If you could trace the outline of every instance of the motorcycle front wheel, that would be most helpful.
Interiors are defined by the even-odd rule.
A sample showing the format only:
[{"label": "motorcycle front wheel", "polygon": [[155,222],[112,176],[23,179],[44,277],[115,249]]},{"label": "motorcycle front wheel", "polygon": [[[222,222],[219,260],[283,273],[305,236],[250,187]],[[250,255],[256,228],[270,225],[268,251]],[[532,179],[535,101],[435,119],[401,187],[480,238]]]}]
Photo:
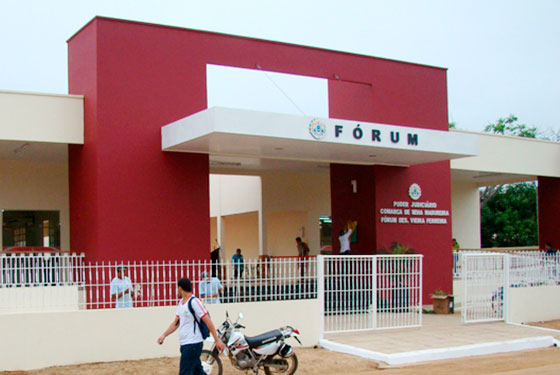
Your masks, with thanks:
[{"label": "motorcycle front wheel", "polygon": [[203,369],[207,375],[222,375],[223,369],[221,361],[217,353],[213,353],[215,351],[203,350],[202,351],[200,358]]},{"label": "motorcycle front wheel", "polygon": [[277,374],[292,375],[296,372],[298,365],[298,359],[295,353],[292,356],[284,358],[279,356],[275,356],[271,361],[271,365],[267,365],[267,363],[264,363],[263,367],[266,374],[269,375]]}]

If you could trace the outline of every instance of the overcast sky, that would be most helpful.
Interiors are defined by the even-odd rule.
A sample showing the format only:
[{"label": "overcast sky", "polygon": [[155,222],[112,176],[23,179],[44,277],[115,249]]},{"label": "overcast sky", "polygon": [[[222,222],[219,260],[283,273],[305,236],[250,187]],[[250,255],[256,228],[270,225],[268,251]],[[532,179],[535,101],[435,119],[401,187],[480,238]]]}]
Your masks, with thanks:
[{"label": "overcast sky", "polygon": [[449,117],[462,129],[481,131],[485,125],[509,114],[516,114],[521,122],[543,129],[560,130],[560,0],[506,1],[366,0],[276,1],[256,0],[252,1],[128,0],[0,0],[0,90],[11,90],[56,93],[67,93],[67,51],[66,40],[96,15],[178,26],[357,53],[448,68]]}]

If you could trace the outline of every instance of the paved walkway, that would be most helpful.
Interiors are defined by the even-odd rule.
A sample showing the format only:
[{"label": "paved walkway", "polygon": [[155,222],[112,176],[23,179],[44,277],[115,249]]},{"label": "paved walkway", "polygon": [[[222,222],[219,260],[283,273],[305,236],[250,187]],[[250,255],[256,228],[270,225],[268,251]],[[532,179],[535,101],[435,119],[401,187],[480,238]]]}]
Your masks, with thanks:
[{"label": "paved walkway", "polygon": [[323,345],[327,348],[353,354],[350,348],[354,348],[354,352],[360,356],[395,364],[400,363],[411,363],[425,360],[451,358],[511,351],[547,346],[552,344],[553,337],[560,340],[560,332],[554,332],[523,326],[509,325],[503,322],[462,324],[460,314],[448,315],[437,315],[425,314],[423,318],[423,326],[419,328],[402,329],[330,334],[325,335],[326,343],[334,343],[331,347]]}]

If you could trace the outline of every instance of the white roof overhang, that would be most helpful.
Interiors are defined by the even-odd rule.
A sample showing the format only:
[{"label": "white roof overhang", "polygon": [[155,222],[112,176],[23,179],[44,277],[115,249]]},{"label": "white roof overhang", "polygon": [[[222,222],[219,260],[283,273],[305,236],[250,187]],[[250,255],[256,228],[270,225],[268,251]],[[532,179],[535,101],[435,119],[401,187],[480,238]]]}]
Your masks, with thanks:
[{"label": "white roof overhang", "polygon": [[477,135],[391,125],[343,120],[329,118],[325,119],[321,118],[217,107],[213,107],[184,118],[162,127],[162,150],[169,151],[203,153],[226,158],[230,160],[267,159],[294,161],[372,165],[377,164],[408,166],[478,155],[478,140]]}]

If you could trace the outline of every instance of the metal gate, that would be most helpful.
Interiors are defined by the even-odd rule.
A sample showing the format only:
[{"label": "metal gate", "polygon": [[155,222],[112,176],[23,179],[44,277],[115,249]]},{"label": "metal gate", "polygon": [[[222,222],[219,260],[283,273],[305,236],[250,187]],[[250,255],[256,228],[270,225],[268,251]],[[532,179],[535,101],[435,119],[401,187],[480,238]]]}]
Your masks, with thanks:
[{"label": "metal gate", "polygon": [[509,291],[508,285],[509,265],[509,259],[507,254],[483,253],[462,253],[462,276],[463,286],[462,319],[464,323],[495,321],[504,320],[506,303]]},{"label": "metal gate", "polygon": [[422,312],[422,255],[377,255],[375,256],[318,256],[318,294],[323,312],[323,333],[346,332],[390,328],[397,328],[421,326]]}]

